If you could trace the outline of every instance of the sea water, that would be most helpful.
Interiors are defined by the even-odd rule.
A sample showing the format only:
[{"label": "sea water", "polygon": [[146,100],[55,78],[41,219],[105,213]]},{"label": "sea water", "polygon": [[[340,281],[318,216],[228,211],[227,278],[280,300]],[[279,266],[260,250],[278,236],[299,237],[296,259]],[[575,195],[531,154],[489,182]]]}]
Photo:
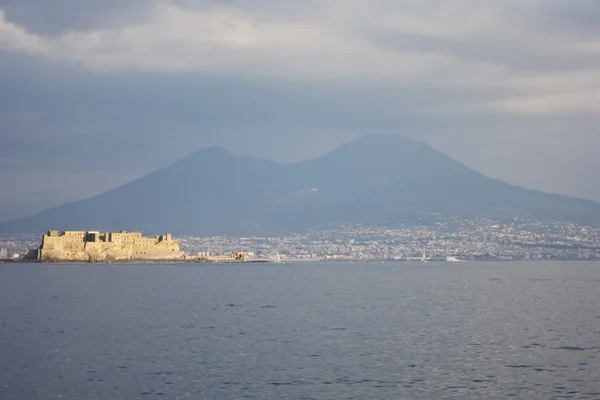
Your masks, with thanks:
[{"label": "sea water", "polygon": [[0,399],[405,399],[549,399],[553,398],[600,399],[600,263],[406,263],[402,262],[356,263],[230,264],[78,265],[0,264]]}]

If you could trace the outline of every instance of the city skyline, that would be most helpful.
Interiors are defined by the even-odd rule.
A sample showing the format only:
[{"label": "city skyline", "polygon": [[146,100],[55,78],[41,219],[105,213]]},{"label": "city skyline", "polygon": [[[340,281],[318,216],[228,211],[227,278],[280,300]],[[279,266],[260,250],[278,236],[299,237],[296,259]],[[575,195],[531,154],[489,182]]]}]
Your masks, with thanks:
[{"label": "city skyline", "polygon": [[[195,256],[206,257],[212,256],[216,259],[240,252],[247,254],[247,261],[383,261],[513,261],[522,260],[541,261],[550,260],[595,261],[600,260],[600,228],[568,223],[555,222],[551,223],[521,219],[509,221],[497,221],[485,219],[469,220],[452,218],[440,220],[436,225],[404,227],[346,226],[335,229],[314,229],[287,235],[241,236],[183,236],[174,238],[192,261]],[[25,255],[31,249],[38,249],[39,235],[0,235],[0,246],[9,249],[11,254]],[[72,236],[82,232],[70,232]]]}]

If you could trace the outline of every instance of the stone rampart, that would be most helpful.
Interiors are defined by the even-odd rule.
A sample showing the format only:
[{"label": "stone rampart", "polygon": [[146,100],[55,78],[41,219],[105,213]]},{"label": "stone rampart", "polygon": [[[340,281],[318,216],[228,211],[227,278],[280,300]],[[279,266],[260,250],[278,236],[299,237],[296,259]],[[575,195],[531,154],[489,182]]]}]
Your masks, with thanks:
[{"label": "stone rampart", "polygon": [[128,232],[124,231],[111,233],[103,233],[95,231],[66,231],[59,234],[58,231],[50,231],[42,237],[42,243],[38,252],[38,261],[53,262],[104,262],[113,261],[117,262],[138,261],[168,261],[185,260],[185,253],[180,250],[178,241],[173,239],[170,234],[154,236],[154,238],[144,237],[141,232]]}]

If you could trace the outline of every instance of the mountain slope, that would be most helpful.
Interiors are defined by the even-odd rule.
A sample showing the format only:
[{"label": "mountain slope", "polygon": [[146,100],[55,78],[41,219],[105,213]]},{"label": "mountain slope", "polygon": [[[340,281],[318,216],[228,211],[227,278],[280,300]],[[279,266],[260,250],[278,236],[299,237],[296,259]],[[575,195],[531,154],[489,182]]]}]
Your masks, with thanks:
[{"label": "mountain slope", "polygon": [[386,135],[372,135],[345,145],[318,159],[290,166],[293,182],[303,182],[304,186],[312,185],[323,188],[322,195],[329,197],[333,206],[330,212],[339,211],[340,204],[348,204],[352,209],[342,218],[353,222],[388,224],[417,222],[433,213],[471,217],[509,218],[514,216],[543,220],[566,220],[584,223],[600,220],[600,203],[538,192],[510,185],[498,180],[489,179],[427,145],[398,136]]},{"label": "mountain slope", "polygon": [[426,223],[433,213],[450,216],[502,218],[521,217],[542,220],[563,220],[581,223],[600,222],[600,204],[593,202],[524,189],[485,177],[425,144],[398,136],[375,135],[361,138],[314,160],[284,166],[276,163],[248,157],[235,157],[224,150],[216,148],[204,149],[171,165],[125,185],[89,199],[70,203],[47,210],[35,216],[0,226],[1,232],[39,232],[49,229],[141,230],[148,234],[168,231],[177,234],[203,235],[230,234],[242,235],[263,232],[299,231],[307,228],[344,224],[373,224],[388,225]]}]

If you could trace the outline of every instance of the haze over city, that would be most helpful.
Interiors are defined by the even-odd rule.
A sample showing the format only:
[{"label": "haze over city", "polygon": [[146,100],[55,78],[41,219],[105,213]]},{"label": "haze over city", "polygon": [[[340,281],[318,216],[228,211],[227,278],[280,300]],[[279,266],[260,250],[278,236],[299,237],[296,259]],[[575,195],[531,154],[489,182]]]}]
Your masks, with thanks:
[{"label": "haze over city", "polygon": [[300,2],[92,0],[22,1],[0,0],[0,183],[0,222],[26,216],[53,205],[95,195],[160,168],[207,146],[222,146],[237,155],[250,155],[286,163],[314,158],[362,135],[376,133],[399,134],[423,141],[480,172],[525,187],[600,201],[600,190],[597,184],[600,114],[600,4],[594,0],[504,1],[310,1]]}]

